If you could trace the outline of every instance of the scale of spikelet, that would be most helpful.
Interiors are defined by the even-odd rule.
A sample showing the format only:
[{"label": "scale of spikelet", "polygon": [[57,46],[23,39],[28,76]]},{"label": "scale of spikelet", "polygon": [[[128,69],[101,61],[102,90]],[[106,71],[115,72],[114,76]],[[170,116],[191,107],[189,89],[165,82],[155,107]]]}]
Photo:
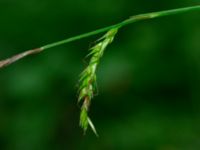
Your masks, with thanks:
[{"label": "scale of spikelet", "polygon": [[91,128],[96,135],[97,135],[97,133],[93,124],[88,115],[89,108],[90,104],[95,92],[96,92],[96,70],[99,63],[100,59],[103,55],[104,52],[106,48],[113,40],[117,32],[117,29],[112,29],[109,31],[102,37],[97,41],[97,44],[90,49],[89,48],[90,53],[86,56],[90,56],[90,61],[88,65],[85,70],[81,73],[79,83],[79,95],[78,102],[82,102],[80,117],[80,125],[83,129],[85,133],[89,124]]}]

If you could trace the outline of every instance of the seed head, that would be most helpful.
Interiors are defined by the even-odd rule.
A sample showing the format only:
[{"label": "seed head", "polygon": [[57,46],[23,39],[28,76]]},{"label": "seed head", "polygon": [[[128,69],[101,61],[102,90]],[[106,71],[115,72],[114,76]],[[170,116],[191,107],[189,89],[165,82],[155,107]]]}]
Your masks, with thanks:
[{"label": "seed head", "polygon": [[113,40],[118,30],[116,27],[116,29],[112,29],[108,31],[105,35],[101,37],[93,47],[89,49],[90,53],[86,56],[91,58],[88,65],[82,73],[81,73],[79,81],[79,91],[78,102],[82,102],[80,117],[80,126],[83,128],[84,132],[85,133],[89,125],[95,134],[97,135],[97,134],[96,130],[92,122],[88,116],[89,107],[91,102],[92,97],[93,98],[97,88],[96,85],[96,73],[97,67],[100,61],[100,59],[103,55],[106,48]]}]

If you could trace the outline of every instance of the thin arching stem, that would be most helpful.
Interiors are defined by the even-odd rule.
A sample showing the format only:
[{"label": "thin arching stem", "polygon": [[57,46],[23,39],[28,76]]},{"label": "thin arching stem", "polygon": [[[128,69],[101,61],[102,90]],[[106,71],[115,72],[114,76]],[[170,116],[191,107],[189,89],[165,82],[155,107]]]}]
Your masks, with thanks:
[{"label": "thin arching stem", "polygon": [[18,60],[23,58],[29,55],[35,54],[51,48],[55,47],[71,42],[78,40],[95,35],[101,33],[102,33],[114,28],[118,28],[118,29],[126,25],[131,24],[138,21],[156,18],[166,16],[178,14],[191,11],[200,10],[200,5],[198,5],[196,6],[188,7],[175,9],[163,11],[147,13],[146,14],[142,14],[130,17],[130,18],[123,21],[119,23],[109,26],[99,29],[86,33],[75,36],[59,41],[45,45],[41,47],[26,51],[16,55],[4,60],[0,61],[0,68],[2,68],[11,64],[17,61]]}]

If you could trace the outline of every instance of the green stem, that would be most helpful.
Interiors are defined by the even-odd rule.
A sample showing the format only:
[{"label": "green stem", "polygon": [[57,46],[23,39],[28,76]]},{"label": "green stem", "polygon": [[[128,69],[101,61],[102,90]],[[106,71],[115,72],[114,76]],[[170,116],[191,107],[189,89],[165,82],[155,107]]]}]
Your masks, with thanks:
[{"label": "green stem", "polygon": [[101,33],[102,33],[114,28],[120,28],[124,26],[138,21],[150,19],[166,16],[170,15],[174,15],[177,14],[191,11],[200,10],[200,5],[195,6],[189,7],[175,9],[163,11],[155,12],[148,13],[139,15],[133,16],[128,19],[121,22],[120,23],[109,26],[99,29],[86,33],[69,38],[59,41],[42,46],[42,47],[26,51],[19,54],[13,56],[4,60],[0,61],[0,68],[2,68],[11,64],[27,56],[38,53],[42,52],[44,50],[48,49],[61,45],[78,40],[84,38]]},{"label": "green stem", "polygon": [[149,13],[138,15],[131,17],[128,19],[124,21],[117,24],[113,25],[103,28],[99,29],[86,33],[76,36],[63,40],[54,43],[48,44],[46,45],[41,47],[43,50],[55,47],[61,45],[78,40],[84,38],[94,35],[104,32],[105,32],[113,28],[120,28],[124,26],[138,21],[150,19],[166,16],[171,15],[182,13],[190,11],[200,10],[200,5],[198,5],[196,6],[188,7],[175,9],[163,11]]}]

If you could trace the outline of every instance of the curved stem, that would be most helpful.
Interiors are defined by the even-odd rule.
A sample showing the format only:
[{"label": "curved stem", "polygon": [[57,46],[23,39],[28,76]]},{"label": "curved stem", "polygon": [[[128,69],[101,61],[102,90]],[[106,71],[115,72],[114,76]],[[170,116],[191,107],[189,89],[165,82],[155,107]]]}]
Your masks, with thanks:
[{"label": "curved stem", "polygon": [[133,16],[126,20],[117,24],[113,25],[93,31],[83,34],[76,36],[63,40],[59,41],[54,43],[48,44],[42,47],[44,50],[47,49],[54,47],[71,42],[84,38],[101,33],[109,30],[113,28],[120,28],[124,26],[138,21],[150,19],[156,18],[164,16],[172,15],[187,12],[189,11],[200,10],[200,5],[197,6],[189,7],[175,9],[169,10],[164,11],[154,12]]},{"label": "curved stem", "polygon": [[21,53],[7,59],[0,61],[0,68],[2,68],[11,64],[17,61],[18,60],[30,55],[41,52],[45,50],[71,42],[84,38],[88,37],[101,33],[105,32],[113,28],[120,28],[124,26],[138,21],[150,19],[166,16],[170,15],[174,15],[177,14],[191,11],[200,10],[200,5],[196,5],[198,6],[187,7],[175,9],[163,11],[147,13],[146,14],[142,14],[130,17],[130,18],[119,23],[99,29],[86,33],[75,36],[59,41],[42,46],[42,47],[27,51]]}]

